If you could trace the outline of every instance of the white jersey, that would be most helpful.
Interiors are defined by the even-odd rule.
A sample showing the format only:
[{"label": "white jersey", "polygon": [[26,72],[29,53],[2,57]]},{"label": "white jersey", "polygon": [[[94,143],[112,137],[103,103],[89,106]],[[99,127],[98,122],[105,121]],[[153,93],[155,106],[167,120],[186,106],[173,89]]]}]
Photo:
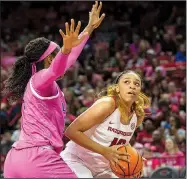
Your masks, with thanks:
[{"label": "white jersey", "polygon": [[[137,121],[137,117],[135,113],[133,115],[128,125],[123,125],[120,121],[120,112],[118,108],[115,111],[100,124],[95,126],[84,133],[89,137],[89,138],[98,143],[104,146],[108,147],[113,145],[128,144],[136,128]],[[93,173],[97,173],[102,172],[108,168],[109,168],[109,162],[101,155],[97,153],[95,153],[89,150],[84,148],[77,144],[72,141],[71,141],[67,143],[67,144],[64,152],[73,154],[80,158],[84,165],[90,169]]]}]

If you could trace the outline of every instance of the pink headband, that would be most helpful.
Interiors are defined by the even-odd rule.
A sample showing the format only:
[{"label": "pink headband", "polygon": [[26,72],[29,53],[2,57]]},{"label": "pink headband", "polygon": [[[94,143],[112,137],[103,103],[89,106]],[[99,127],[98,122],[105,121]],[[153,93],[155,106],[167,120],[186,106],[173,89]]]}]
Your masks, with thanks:
[{"label": "pink headband", "polygon": [[55,43],[51,41],[49,47],[47,49],[42,55],[39,59],[39,60],[33,63],[32,64],[32,74],[33,76],[36,72],[36,63],[37,63],[43,60],[55,50],[58,45]]}]

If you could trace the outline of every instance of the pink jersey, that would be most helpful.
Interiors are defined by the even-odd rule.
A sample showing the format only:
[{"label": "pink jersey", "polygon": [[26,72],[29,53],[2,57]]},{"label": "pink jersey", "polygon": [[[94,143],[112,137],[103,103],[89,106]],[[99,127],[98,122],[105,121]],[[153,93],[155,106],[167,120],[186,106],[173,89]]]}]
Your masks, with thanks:
[{"label": "pink jersey", "polygon": [[36,93],[32,85],[32,77],[27,86],[23,100],[22,109],[22,117],[21,132],[19,140],[13,146],[18,149],[26,148],[30,147],[50,145],[54,147],[55,151],[59,153],[62,149],[63,145],[62,139],[64,127],[64,120],[66,112],[66,103],[63,94],[56,83],[55,83],[58,90],[57,95],[49,97],[43,97]]},{"label": "pink jersey", "polygon": [[57,78],[64,74],[67,69],[75,62],[82,50],[89,37],[88,35],[80,45],[72,49],[72,52],[68,55],[63,55],[60,50],[52,62],[49,68],[41,70],[33,75],[29,81],[25,90],[22,107],[22,111],[21,132],[19,140],[12,145],[17,149],[20,149],[33,147],[38,146],[52,146],[57,153],[60,153],[63,147],[63,143],[62,138],[63,136],[66,111],[66,104],[65,100],[64,95],[60,89],[55,81]]}]

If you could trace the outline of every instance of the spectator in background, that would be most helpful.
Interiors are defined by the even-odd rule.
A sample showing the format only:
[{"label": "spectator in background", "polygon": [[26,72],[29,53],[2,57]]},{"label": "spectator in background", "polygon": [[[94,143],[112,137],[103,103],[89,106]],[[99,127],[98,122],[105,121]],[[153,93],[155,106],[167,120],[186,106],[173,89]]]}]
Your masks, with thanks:
[{"label": "spectator in background", "polygon": [[161,122],[167,123],[165,122],[170,114],[169,103],[169,102],[163,99],[160,99],[158,103],[158,110],[156,116],[154,118],[154,123],[156,128],[160,126]]},{"label": "spectator in background", "polygon": [[172,52],[172,54],[175,54],[176,52],[176,45],[174,41],[173,41],[168,33],[165,33],[163,39],[162,43],[161,41],[162,51],[165,52]]},{"label": "spectator in background", "polygon": [[177,62],[186,62],[186,49],[185,44],[180,44],[180,45],[175,57],[176,57],[175,60]]},{"label": "spectator in background", "polygon": [[94,88],[97,82],[97,80],[98,80],[102,79],[102,75],[100,75],[94,72],[93,68],[91,66],[87,66],[85,71],[88,81],[92,83],[91,84]]},{"label": "spectator in background", "polygon": [[141,155],[143,154],[143,145],[141,143],[137,142],[136,137],[137,139],[137,133],[135,132],[133,136],[131,138],[130,142],[129,142],[131,146],[135,148],[137,150],[138,150]]},{"label": "spectator in background", "polygon": [[127,64],[125,64],[125,65],[127,69],[131,69],[135,67],[137,68],[141,66],[144,66],[145,65],[144,61],[145,60],[140,57],[139,56],[137,53],[135,53],[132,55],[132,59],[128,60]]},{"label": "spectator in background", "polygon": [[181,151],[182,153],[183,151],[183,153],[186,157],[186,132],[178,131],[178,134],[176,140],[177,140],[177,144],[179,148]]},{"label": "spectator in background", "polygon": [[72,88],[74,88],[74,92],[78,95],[82,94],[81,93],[80,88],[83,86],[87,88],[88,89],[92,88],[92,87],[89,83],[86,75],[79,75],[76,83],[74,87]]},{"label": "spectator in background", "polygon": [[182,94],[182,92],[181,91],[177,91],[177,89],[175,84],[172,80],[171,83],[170,81],[168,85],[169,95],[169,100],[171,104],[174,104],[179,105],[179,101]]},{"label": "spectator in background", "polygon": [[165,132],[165,137],[173,136],[177,138],[179,134],[180,135],[185,135],[185,130],[180,127],[181,123],[180,124],[180,119],[179,117],[175,115],[174,117],[174,115],[170,115],[169,118],[169,129],[166,129]]},{"label": "spectator in background", "polygon": [[139,51],[140,37],[136,34],[134,34],[132,38],[133,38],[133,42],[130,46],[130,52],[133,56],[134,53],[138,53]]},{"label": "spectator in background", "polygon": [[165,140],[165,145],[166,151],[160,156],[162,157],[161,162],[162,166],[164,165],[168,166],[172,166],[178,169],[179,169],[185,166],[185,159],[184,155],[179,149],[177,145],[176,140],[173,136],[173,138],[170,137]]},{"label": "spectator in background", "polygon": [[161,130],[155,130],[152,135],[153,141],[150,143],[153,148],[154,146],[154,152],[159,154],[159,155],[164,152],[165,148],[164,143],[162,140],[163,137],[160,131]]},{"label": "spectator in background", "polygon": [[9,131],[5,131],[7,132],[4,132],[1,142],[1,154],[6,155],[8,152],[12,147],[13,141],[11,139],[11,133]]},{"label": "spectator in background", "polygon": [[17,123],[15,127],[15,131],[14,129],[13,133],[11,137],[11,141],[14,142],[18,141],[20,135],[21,129],[20,131],[21,127],[21,118],[20,118]]},{"label": "spectator in background", "polygon": [[152,133],[154,129],[153,120],[150,118],[146,118],[144,121],[143,126],[144,124],[144,129],[140,132],[138,133],[137,138],[137,142],[142,143],[140,144],[151,143],[153,141],[152,137]]},{"label": "spectator in background", "polygon": [[154,152],[155,148],[153,145],[152,147],[150,143],[146,143],[144,146],[143,151],[143,157],[147,159],[148,160],[144,161],[144,175],[145,177],[150,176],[150,175],[154,169],[155,170],[158,167],[160,166],[160,162],[158,158],[155,158],[155,154]]},{"label": "spectator in background", "polygon": [[163,79],[161,82],[160,86],[162,93],[168,93],[168,83],[166,79]]}]

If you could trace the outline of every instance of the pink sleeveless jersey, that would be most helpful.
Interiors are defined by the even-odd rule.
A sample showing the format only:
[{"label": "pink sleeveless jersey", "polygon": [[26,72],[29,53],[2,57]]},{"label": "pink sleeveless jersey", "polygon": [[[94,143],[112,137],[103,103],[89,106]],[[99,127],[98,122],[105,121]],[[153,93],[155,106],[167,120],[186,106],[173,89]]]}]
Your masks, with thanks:
[{"label": "pink sleeveless jersey", "polygon": [[19,140],[12,145],[17,149],[28,148],[30,147],[39,146],[51,145],[57,153],[61,152],[63,145],[62,137],[64,130],[64,121],[66,113],[66,104],[63,93],[59,88],[56,82],[54,82],[58,90],[57,95],[50,97],[43,97],[36,93],[32,85],[32,77],[26,88],[23,100],[22,111],[22,119],[21,132]]}]

